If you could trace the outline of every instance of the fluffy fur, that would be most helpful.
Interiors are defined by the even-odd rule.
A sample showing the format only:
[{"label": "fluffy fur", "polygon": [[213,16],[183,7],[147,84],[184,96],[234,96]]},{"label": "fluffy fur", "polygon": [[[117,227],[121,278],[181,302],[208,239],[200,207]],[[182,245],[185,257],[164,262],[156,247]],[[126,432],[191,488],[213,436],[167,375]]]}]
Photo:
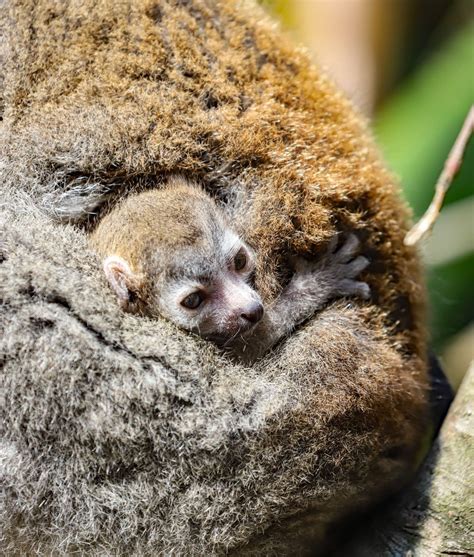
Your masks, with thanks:
[{"label": "fluffy fur", "polygon": [[[400,485],[411,470],[426,411],[424,292],[415,252],[403,245],[408,213],[361,120],[304,52],[295,49],[252,1],[227,0],[82,1],[10,0],[3,6],[1,100],[2,257],[0,262],[2,383],[2,478],[5,496],[2,506],[3,546],[9,553],[57,553],[199,555],[232,551],[262,554],[293,552],[308,544],[320,551],[326,526],[351,509],[363,507]],[[337,229],[356,231],[372,264],[365,277],[374,295],[371,304],[355,301],[333,303],[253,368],[232,364],[209,343],[179,331],[167,322],[123,314],[116,304],[81,228],[57,224],[57,216],[90,228],[104,205],[133,190],[159,186],[170,172],[192,177],[232,213],[236,227],[257,250],[257,286],[267,301],[283,288],[288,254],[316,255]]]}]

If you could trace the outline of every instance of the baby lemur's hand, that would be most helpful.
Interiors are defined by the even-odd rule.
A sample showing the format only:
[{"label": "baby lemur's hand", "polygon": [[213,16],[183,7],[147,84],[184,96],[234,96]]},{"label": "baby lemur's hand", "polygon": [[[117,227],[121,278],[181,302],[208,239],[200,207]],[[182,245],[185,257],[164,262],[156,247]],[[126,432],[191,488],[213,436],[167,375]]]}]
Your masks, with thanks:
[{"label": "baby lemur's hand", "polygon": [[289,287],[293,294],[298,293],[305,297],[314,297],[318,301],[333,299],[344,296],[357,296],[367,300],[370,296],[370,289],[367,283],[357,280],[358,276],[369,264],[368,259],[358,254],[360,243],[355,235],[351,234],[341,247],[337,250],[337,237],[332,239],[324,256],[316,261],[311,261],[301,258],[296,259],[294,265],[295,273]]},{"label": "baby lemur's hand", "polygon": [[[309,261],[300,257],[293,260],[295,274],[288,285],[274,304],[266,308],[263,319],[256,328],[251,331],[252,337],[252,342],[246,341],[239,352],[242,358],[252,362],[263,354],[281,339],[292,332],[296,326],[324,308],[329,301],[345,296],[356,296],[366,299],[370,297],[370,290],[367,284],[357,279],[360,273],[368,266],[369,262],[365,257],[358,255],[360,242],[352,233],[337,250],[337,236],[331,241],[325,254],[317,260]],[[244,351],[250,346],[250,350]]]}]

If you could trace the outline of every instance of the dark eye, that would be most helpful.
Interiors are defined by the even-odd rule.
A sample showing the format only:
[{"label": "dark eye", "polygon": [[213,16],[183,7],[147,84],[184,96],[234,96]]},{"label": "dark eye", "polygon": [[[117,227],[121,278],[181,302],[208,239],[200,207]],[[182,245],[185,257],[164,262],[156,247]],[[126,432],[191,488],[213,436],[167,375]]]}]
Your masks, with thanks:
[{"label": "dark eye", "polygon": [[196,309],[201,305],[204,300],[204,297],[202,293],[197,291],[191,294],[186,297],[181,301],[181,305],[187,308],[188,309]]},{"label": "dark eye", "polygon": [[239,271],[243,269],[244,269],[247,263],[247,257],[244,251],[242,250],[237,253],[237,254],[234,259],[234,264],[235,270]]}]

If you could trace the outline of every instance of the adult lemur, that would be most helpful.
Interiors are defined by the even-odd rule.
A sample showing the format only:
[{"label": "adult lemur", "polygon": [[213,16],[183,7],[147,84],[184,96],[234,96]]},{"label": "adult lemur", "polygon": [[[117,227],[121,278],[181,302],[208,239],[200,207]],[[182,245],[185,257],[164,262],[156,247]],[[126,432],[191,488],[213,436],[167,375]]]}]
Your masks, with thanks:
[{"label": "adult lemur", "polygon": [[[328,527],[353,510],[364,508],[401,486],[412,471],[426,416],[426,353],[423,285],[416,252],[402,243],[409,224],[407,210],[360,117],[303,50],[294,47],[253,0],[4,0],[2,12],[0,173],[6,206],[14,198],[0,269],[2,294],[1,316],[9,335],[1,335],[2,391],[9,394],[1,410],[2,454],[8,463],[2,474],[7,496],[0,521],[6,532],[3,546],[19,553],[101,552],[113,554],[209,555],[247,549],[255,554],[298,553],[308,541],[312,549],[322,548]],[[175,174],[197,183],[230,218],[236,235],[254,251],[254,286],[267,309],[291,286],[294,260],[315,261],[330,250],[332,238],[358,237],[361,254],[371,262],[360,277],[370,287],[370,300],[354,296],[334,300],[253,364],[236,363],[209,343],[164,321],[120,312],[85,238],[123,198],[162,188]],[[27,196],[44,211],[33,215],[17,208]],[[75,227],[59,225],[44,213],[75,223]]]}]

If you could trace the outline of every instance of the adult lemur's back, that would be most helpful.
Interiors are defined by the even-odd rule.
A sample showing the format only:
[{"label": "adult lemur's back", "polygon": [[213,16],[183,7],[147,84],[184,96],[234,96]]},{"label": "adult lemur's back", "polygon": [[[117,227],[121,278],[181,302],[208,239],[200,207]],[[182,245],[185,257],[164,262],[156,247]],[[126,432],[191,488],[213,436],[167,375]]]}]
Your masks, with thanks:
[{"label": "adult lemur's back", "polygon": [[[315,535],[344,510],[369,503],[400,484],[411,469],[425,414],[425,358],[424,289],[415,252],[402,244],[408,216],[392,177],[385,169],[363,123],[322,72],[310,64],[306,54],[290,45],[253,1],[221,0],[96,1],[8,0],[4,6],[5,51],[2,130],[3,182],[7,191],[24,191],[55,217],[92,227],[100,211],[131,191],[158,186],[173,172],[200,182],[231,213],[241,232],[257,251],[257,286],[267,302],[278,293],[287,277],[289,255],[316,255],[336,230],[357,233],[372,264],[365,277],[373,294],[372,302],[335,303],[259,365],[258,372],[299,385],[287,402],[292,418],[257,448],[245,446],[230,472],[242,502],[228,500],[237,526],[234,532],[220,527],[216,509],[193,531],[190,509],[178,511],[170,500],[164,503],[162,520],[191,520],[188,535],[175,538],[166,530],[168,548],[178,551],[186,547],[209,551],[237,547],[276,521],[289,520],[295,511],[310,513],[309,529]],[[161,518],[131,511],[147,552],[160,551]],[[276,446],[282,459],[272,473],[282,478],[268,485],[268,496],[249,489],[256,471],[273,469]],[[119,539],[122,523],[105,522],[93,539],[130,548],[131,540]],[[38,510],[52,532],[62,529],[54,504],[47,503]],[[141,449],[148,458],[140,473],[153,473],[155,448]],[[92,497],[86,502],[93,516],[103,511]],[[284,548],[288,536],[274,533],[272,543]],[[120,452],[133,462],[132,443]],[[256,459],[247,471],[245,450]],[[73,542],[80,547],[86,537],[76,533]],[[61,492],[52,490],[53,501],[60,502]],[[77,469],[88,468],[78,455]],[[256,474],[260,487],[269,479]]]}]

